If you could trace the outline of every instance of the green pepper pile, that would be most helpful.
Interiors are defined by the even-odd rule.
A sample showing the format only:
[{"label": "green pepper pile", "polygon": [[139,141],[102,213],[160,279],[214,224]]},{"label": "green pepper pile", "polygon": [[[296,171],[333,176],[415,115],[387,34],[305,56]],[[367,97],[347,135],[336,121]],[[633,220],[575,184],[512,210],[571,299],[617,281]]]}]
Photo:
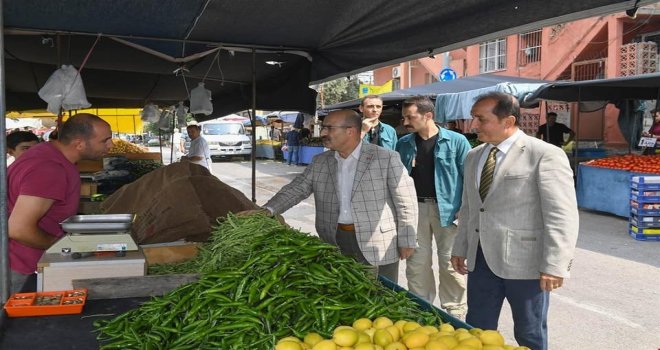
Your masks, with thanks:
[{"label": "green pepper pile", "polygon": [[312,330],[328,338],[336,326],[350,323],[357,318],[385,316],[395,319],[410,319],[425,324],[437,324],[441,322],[441,315],[424,311],[403,292],[398,293],[383,286],[375,277],[369,268],[341,255],[336,247],[323,243],[317,238],[286,227],[275,220],[261,215],[238,217],[230,215],[218,227],[197,258],[166,271],[202,273],[199,281],[181,287],[164,296],[148,301],[140,307],[109,321],[98,321],[97,326],[102,349],[273,349],[276,339],[292,334],[301,337]]}]

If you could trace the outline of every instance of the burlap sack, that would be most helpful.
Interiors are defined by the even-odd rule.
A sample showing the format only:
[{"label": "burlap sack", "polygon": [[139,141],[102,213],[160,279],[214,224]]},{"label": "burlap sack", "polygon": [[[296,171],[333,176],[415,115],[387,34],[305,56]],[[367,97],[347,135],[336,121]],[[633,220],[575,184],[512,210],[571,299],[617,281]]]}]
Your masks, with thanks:
[{"label": "burlap sack", "polygon": [[216,219],[229,213],[258,208],[243,193],[225,184],[210,174],[205,167],[186,162],[172,164],[145,175],[136,181],[121,188],[102,203],[101,208],[106,213],[136,213],[136,218],[132,226],[132,235],[138,244],[172,242],[183,238],[193,241],[203,241],[209,238],[211,229],[216,223]]}]

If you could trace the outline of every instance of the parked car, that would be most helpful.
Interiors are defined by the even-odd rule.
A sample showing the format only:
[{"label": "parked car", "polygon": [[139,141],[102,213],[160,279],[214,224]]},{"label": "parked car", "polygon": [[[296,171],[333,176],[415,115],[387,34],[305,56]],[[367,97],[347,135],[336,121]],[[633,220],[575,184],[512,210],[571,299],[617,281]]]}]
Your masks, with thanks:
[{"label": "parked car", "polygon": [[199,123],[201,130],[201,136],[205,138],[210,148],[212,159],[225,157],[240,156],[247,160],[251,159],[252,148],[251,141],[247,134],[245,127],[241,122],[236,122],[212,120]]}]

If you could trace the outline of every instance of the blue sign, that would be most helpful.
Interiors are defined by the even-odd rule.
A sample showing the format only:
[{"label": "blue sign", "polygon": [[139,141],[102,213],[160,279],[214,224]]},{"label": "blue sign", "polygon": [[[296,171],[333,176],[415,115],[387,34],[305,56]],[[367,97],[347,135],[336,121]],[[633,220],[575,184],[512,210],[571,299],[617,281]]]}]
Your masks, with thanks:
[{"label": "blue sign", "polygon": [[441,81],[448,81],[453,80],[457,78],[457,74],[456,73],[453,69],[449,68],[445,68],[441,70],[439,74],[439,77]]},{"label": "blue sign", "polygon": [[365,86],[365,87],[362,88],[362,93],[366,95],[367,94],[369,93],[369,88]]}]

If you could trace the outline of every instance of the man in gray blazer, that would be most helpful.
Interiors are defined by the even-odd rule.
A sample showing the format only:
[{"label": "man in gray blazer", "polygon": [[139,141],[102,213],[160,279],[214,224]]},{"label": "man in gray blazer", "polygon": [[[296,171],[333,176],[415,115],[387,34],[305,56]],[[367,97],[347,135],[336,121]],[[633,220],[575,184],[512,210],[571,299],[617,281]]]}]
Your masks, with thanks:
[{"label": "man in gray blazer", "polygon": [[263,206],[275,214],[281,214],[313,193],[316,207],[316,230],[323,241],[337,245],[344,255],[353,256],[360,262],[377,267],[378,273],[397,283],[399,260],[408,258],[416,247],[416,228],[418,216],[418,208],[414,183],[407,173],[397,153],[378,146],[361,142],[360,136],[362,123],[359,114],[350,110],[333,111],[326,116],[321,127],[321,135],[324,145],[331,150],[315,156],[309,167],[289,184],[285,186],[269,201]]},{"label": "man in gray blazer", "polygon": [[466,322],[481,329],[497,329],[499,316],[504,298],[508,300],[513,313],[515,338],[520,345],[536,350],[547,350],[547,314],[549,302],[549,292],[562,286],[564,278],[568,278],[578,234],[578,213],[572,173],[567,157],[561,149],[525,134],[518,127],[520,112],[518,101],[512,95],[497,92],[479,96],[471,109],[479,139],[485,143],[468,152],[465,164],[462,206],[459,213],[459,231],[454,244],[451,261],[455,270],[468,276],[468,312]]}]

